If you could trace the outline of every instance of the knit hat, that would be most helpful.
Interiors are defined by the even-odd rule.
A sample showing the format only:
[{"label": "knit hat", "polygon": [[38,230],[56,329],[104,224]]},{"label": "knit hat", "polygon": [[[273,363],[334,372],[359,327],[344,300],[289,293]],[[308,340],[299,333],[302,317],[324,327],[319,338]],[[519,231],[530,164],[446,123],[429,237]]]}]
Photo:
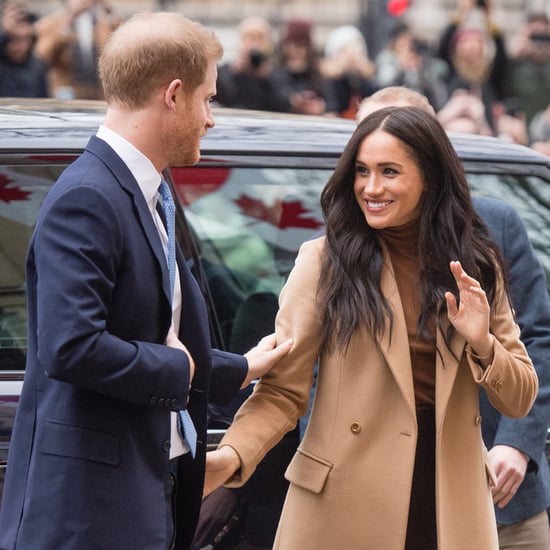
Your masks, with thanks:
[{"label": "knit hat", "polygon": [[312,42],[311,35],[312,26],[310,22],[300,19],[293,19],[287,23],[282,32],[281,41],[284,42],[294,42],[309,46]]}]

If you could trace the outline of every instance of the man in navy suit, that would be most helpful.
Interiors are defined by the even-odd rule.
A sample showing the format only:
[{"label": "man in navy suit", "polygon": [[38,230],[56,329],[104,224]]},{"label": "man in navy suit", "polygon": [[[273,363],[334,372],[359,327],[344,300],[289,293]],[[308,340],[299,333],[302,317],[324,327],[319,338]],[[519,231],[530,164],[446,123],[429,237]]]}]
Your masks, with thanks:
[{"label": "man in navy suit", "polygon": [[[209,102],[216,93],[216,64],[223,52],[216,35],[179,14],[153,13],[135,16],[116,30],[102,53],[100,71],[108,106],[105,121],[79,158],[60,177],[43,203],[29,247],[27,266],[28,320],[28,355],[25,379],[14,427],[0,518],[0,547],[9,550],[138,550],[188,549],[196,524],[203,490],[207,399],[225,401],[269,367],[290,348],[290,341],[275,347],[274,337],[267,337],[244,357],[211,350],[206,310],[199,289],[178,250],[175,290],[171,296],[167,258],[168,237],[157,204],[162,171],[171,164],[194,165],[199,159],[200,138],[214,125]],[[178,410],[188,410],[198,435],[195,459],[190,451],[193,444],[180,436],[175,420]]]}]

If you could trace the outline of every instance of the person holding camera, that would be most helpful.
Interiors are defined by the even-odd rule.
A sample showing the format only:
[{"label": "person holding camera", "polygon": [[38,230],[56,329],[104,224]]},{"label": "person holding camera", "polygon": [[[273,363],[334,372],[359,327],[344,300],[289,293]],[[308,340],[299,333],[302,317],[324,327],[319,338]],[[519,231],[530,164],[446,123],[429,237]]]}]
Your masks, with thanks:
[{"label": "person holding camera", "polygon": [[218,69],[217,89],[216,102],[223,106],[241,108],[282,112],[290,112],[292,108],[290,101],[290,91],[286,79],[281,77],[281,73],[275,70],[272,30],[268,21],[258,16],[250,16],[243,20],[239,26],[240,47],[236,59],[232,62],[222,64]]},{"label": "person holding camera", "polygon": [[510,55],[511,61],[507,77],[507,96],[517,98],[526,116],[526,121],[529,125],[535,115],[547,107],[550,94],[550,18],[543,12],[537,12],[530,15],[514,41],[510,45]]},{"label": "person holding camera", "polygon": [[35,15],[29,11],[26,5],[16,0],[10,0],[4,4],[0,13],[0,97],[48,97],[47,66],[33,54],[33,50],[36,38],[34,28]]},{"label": "person holding camera", "polygon": [[[437,48],[437,56],[448,64],[450,72],[449,81],[458,78],[469,81],[482,79],[492,91],[492,101],[502,100],[505,96],[505,81],[507,65],[509,61],[503,31],[496,22],[493,13],[493,2],[489,0],[458,0],[456,11],[443,29],[439,37]],[[467,49],[473,53],[468,59],[462,59],[462,55],[456,56],[457,50],[457,41],[465,36],[464,30],[478,30],[477,38],[483,42],[484,52],[474,51],[476,47],[470,40]],[[465,49],[463,44],[460,49]]]},{"label": "person holding camera", "polygon": [[122,22],[122,18],[114,10],[108,0],[65,0],[61,9],[43,16],[36,23],[36,55],[48,64],[51,93],[54,97],[66,99],[102,99],[103,94],[97,73],[97,64],[100,52],[113,30]]}]

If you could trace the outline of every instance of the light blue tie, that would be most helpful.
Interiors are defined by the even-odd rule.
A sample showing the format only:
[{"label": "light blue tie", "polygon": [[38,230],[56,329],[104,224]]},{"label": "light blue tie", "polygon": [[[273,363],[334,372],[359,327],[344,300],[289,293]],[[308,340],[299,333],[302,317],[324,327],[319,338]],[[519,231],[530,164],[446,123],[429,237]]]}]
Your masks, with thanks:
[{"label": "light blue tie", "polygon": [[[159,192],[162,198],[168,238],[167,255],[170,285],[170,300],[173,300],[176,269],[176,262],[175,245],[176,241],[175,232],[175,205],[168,185],[164,179],[163,179],[159,188]],[[196,451],[197,434],[192,420],[187,410],[182,410],[178,412],[178,427],[181,434],[186,440],[190,448],[190,451],[194,459]]]}]

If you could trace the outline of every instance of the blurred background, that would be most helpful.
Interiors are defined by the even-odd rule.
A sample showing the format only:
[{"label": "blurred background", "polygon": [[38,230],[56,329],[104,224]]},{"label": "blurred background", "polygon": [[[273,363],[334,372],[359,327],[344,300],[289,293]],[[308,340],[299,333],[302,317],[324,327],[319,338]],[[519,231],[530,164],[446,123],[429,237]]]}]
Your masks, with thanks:
[{"label": "blurred background", "polygon": [[[436,43],[441,32],[459,4],[456,0],[247,0],[136,0],[111,0],[110,4],[123,15],[130,15],[139,11],[160,9],[180,12],[215,29],[223,42],[227,58],[234,56],[238,41],[237,26],[242,19],[251,15],[259,15],[269,19],[276,33],[287,19],[302,18],[310,20],[315,23],[314,42],[321,50],[331,29],[347,24],[359,26],[364,33],[371,57],[381,50],[387,40],[388,31],[392,26],[396,17],[402,19],[414,30],[417,37],[431,45]],[[505,36],[512,36],[527,13],[539,11],[550,13],[550,3],[546,0],[490,0],[494,22],[503,30]],[[65,0],[27,0],[26,4],[35,14],[40,15],[60,9]]]}]

